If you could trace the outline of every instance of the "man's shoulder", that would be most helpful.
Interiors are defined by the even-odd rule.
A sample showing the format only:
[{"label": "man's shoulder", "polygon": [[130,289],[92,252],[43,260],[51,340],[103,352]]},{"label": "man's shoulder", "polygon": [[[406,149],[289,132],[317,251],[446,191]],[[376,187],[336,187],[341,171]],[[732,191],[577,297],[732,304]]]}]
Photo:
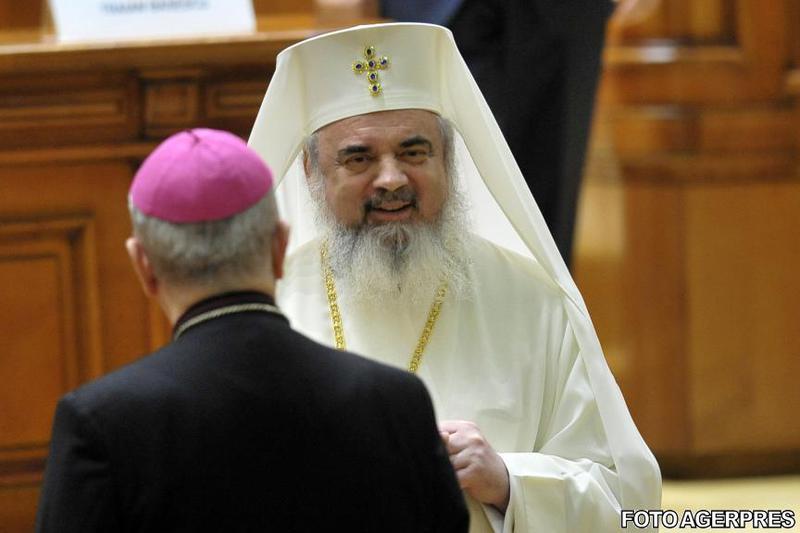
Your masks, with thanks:
[{"label": "man's shoulder", "polygon": [[[173,343],[94,380],[80,386],[63,397],[85,412],[110,414],[122,410],[136,411],[140,407],[157,404],[164,405],[169,402],[196,393],[188,384],[197,365],[189,362],[197,356],[193,349]],[[334,389],[341,393],[349,389],[351,393],[366,394],[368,389],[375,393],[381,389],[395,391],[418,389],[421,383],[416,377],[407,372],[352,353],[335,349],[319,343],[287,327],[281,334],[281,344],[292,353],[286,355],[285,360],[293,362],[294,372],[306,373],[309,386]],[[273,350],[277,349],[274,343],[276,339],[272,331],[269,343],[264,345]],[[266,389],[270,383],[264,383]]]},{"label": "man's shoulder", "polygon": [[97,414],[110,408],[132,406],[139,402],[157,399],[166,395],[169,390],[178,384],[166,373],[159,370],[163,367],[169,366],[169,359],[174,356],[174,347],[169,345],[161,349],[149,354],[82,385],[63,396],[62,401],[69,402],[80,411]]}]

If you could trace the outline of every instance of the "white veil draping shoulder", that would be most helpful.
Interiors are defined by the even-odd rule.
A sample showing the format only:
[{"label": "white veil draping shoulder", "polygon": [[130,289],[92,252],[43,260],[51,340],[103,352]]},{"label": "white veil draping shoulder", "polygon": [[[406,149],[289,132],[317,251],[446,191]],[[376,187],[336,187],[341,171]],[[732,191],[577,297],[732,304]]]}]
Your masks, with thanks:
[{"label": "white veil draping shoulder", "polygon": [[[275,171],[279,209],[292,228],[289,254],[316,237],[310,200],[298,155],[305,137],[328,123],[355,115],[393,109],[428,109],[450,120],[457,130],[456,159],[470,211],[469,215],[474,231],[492,242],[535,260],[563,293],[564,307],[584,361],[621,484],[620,491],[622,508],[643,509],[658,507],[660,499],[657,464],[632,421],[620,391],[606,363],[585,304],[555,244],[500,129],[457,48],[449,29],[429,24],[393,23],[358,27],[322,35],[289,47],[278,56],[277,66],[248,142]],[[352,62],[361,59],[365,46],[373,46],[377,57],[387,56],[390,68],[378,71],[383,86],[380,95],[371,95],[364,74],[353,73]]]}]

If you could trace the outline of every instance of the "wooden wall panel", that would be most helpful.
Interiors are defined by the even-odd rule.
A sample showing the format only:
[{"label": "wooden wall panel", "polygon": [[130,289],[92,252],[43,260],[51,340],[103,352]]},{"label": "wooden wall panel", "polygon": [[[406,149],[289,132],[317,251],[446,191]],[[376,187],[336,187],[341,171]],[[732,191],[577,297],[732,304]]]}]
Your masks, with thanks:
[{"label": "wooden wall panel", "polygon": [[[132,170],[127,164],[98,163],[78,165],[58,165],[0,166],[0,277],[2,284],[3,349],[0,358],[2,374],[14,376],[0,394],[0,482],[2,498],[15,501],[38,486],[48,446],[51,418],[58,396],[73,388],[149,351],[153,329],[162,325],[148,323],[150,309],[133,278],[122,244],[130,231],[124,204]],[[35,507],[26,510],[31,521]]]},{"label": "wooden wall panel", "polygon": [[298,12],[312,12],[315,0],[253,0],[253,5],[257,14],[264,16],[279,14]]},{"label": "wooden wall panel", "polygon": [[0,485],[8,486],[23,479],[36,481],[47,453],[52,414],[57,398],[82,382],[100,375],[103,371],[96,298],[97,281],[92,251],[95,247],[93,225],[90,219],[75,218],[25,222],[4,222],[0,228],[0,279],[4,280],[0,292],[0,298],[4,303],[0,318],[7,328],[0,357],[0,373],[10,379],[0,393]]},{"label": "wooden wall panel", "polygon": [[205,99],[204,107],[205,113],[205,121],[210,125],[222,129],[241,132],[244,138],[251,128],[260,106],[267,88],[269,72],[262,72],[254,75],[249,79],[243,79],[230,76],[220,77],[206,84],[204,93]]},{"label": "wooden wall panel", "polygon": [[[648,31],[646,39],[626,37],[627,28],[612,28],[609,38],[611,45],[605,50],[606,66],[611,75],[606,77],[603,100],[610,103],[649,105],[711,105],[774,102],[783,95],[787,61],[793,41],[791,36],[795,30],[785,24],[792,0],[776,0],[768,2],[726,0],[718,5],[720,10],[729,9],[733,11],[733,29],[713,41],[693,38],[687,28],[679,39],[665,30]],[[705,2],[691,2],[692,10],[702,5],[708,7]],[[661,1],[660,6],[678,5]]]},{"label": "wooden wall panel", "polygon": [[614,44],[621,42],[632,42],[652,40],[667,40],[697,43],[729,43],[734,40],[736,31],[734,5],[732,0],[704,0],[700,2],[689,0],[669,0],[656,3],[653,13],[636,25],[618,28],[610,36],[609,43]]},{"label": "wooden wall panel", "polygon": [[21,1],[17,0],[0,0],[0,31],[9,29],[26,28],[34,28],[39,26],[42,21],[42,2],[38,0]]},{"label": "wooden wall panel", "polygon": [[273,69],[269,66],[259,69],[243,69],[232,71],[224,69],[204,70],[198,69],[146,70],[141,73],[146,86],[144,93],[145,102],[144,135],[153,138],[160,138],[180,129],[201,126],[219,128],[235,132],[244,138],[248,136],[266,90]]},{"label": "wooden wall panel", "polygon": [[591,283],[581,285],[580,289],[587,304],[599,336],[604,353],[619,385],[627,389],[634,385],[636,376],[631,367],[630,347],[626,343],[625,331],[627,327],[620,313],[608,313],[600,302],[617,301],[623,293],[624,281],[621,269],[625,252],[624,198],[620,188],[606,180],[586,183],[582,196],[579,227],[580,257],[574,268],[577,281],[589,279]]},{"label": "wooden wall panel", "polygon": [[[42,22],[42,14],[45,9],[44,5],[47,0],[0,0],[0,30],[15,28],[38,28]],[[303,12],[311,12],[314,7],[314,0],[253,0],[254,10],[258,16],[272,16]]]},{"label": "wooden wall panel", "polygon": [[690,191],[686,201],[689,231],[687,235],[688,311],[691,363],[692,417],[695,421],[694,446],[703,453],[718,453],[725,450],[770,450],[800,448],[800,424],[796,420],[793,406],[800,406],[800,390],[795,383],[800,373],[800,277],[796,268],[800,263],[800,219],[800,183],[736,184]]},{"label": "wooden wall panel", "polygon": [[149,73],[143,74],[149,82],[145,90],[145,134],[149,137],[161,137],[180,129],[190,127],[199,123],[199,89],[198,82],[199,72],[192,70],[172,73],[160,73],[155,76]]},{"label": "wooden wall panel", "polygon": [[[77,383],[81,364],[78,358],[77,347],[85,333],[77,330],[78,309],[74,302],[78,299],[74,282],[77,277],[72,247],[66,235],[7,242],[9,234],[13,240],[15,234],[4,231],[3,240],[0,244],[0,272],[4,281],[3,294],[4,308],[0,316],[14,334],[4,340],[6,350],[1,364],[4,375],[16,378],[0,395],[3,405],[9,407],[4,412],[3,423],[0,427],[0,447],[46,442],[52,400]],[[26,413],[24,407],[28,399],[28,384],[37,381],[42,386],[36,391],[31,391],[34,399],[38,395],[47,400],[44,411]],[[41,402],[34,401],[31,406],[33,410],[41,410]]]},{"label": "wooden wall panel", "polygon": [[[74,384],[77,362],[72,322],[75,312],[68,304],[72,295],[68,250],[56,243],[45,243],[45,246],[0,246],[0,277],[6,281],[0,289],[0,297],[4,303],[0,318],[15,334],[10,338],[4,338],[0,371],[7,381],[0,394],[0,404],[4,407],[0,419],[0,450],[17,449],[32,446],[42,447],[48,442],[52,409],[56,399]],[[30,383],[38,383],[36,390],[29,390]],[[0,462],[4,454],[0,451]]]},{"label": "wooden wall panel", "polygon": [[[800,400],[795,382],[800,368],[800,287],[799,202],[800,186],[800,37],[800,0],[717,0],[702,2],[660,2],[648,19],[633,27],[612,26],[596,116],[613,149],[616,179],[604,181],[591,166],[584,205],[599,201],[597,182],[626,200],[610,205],[624,221],[622,254],[599,271],[588,267],[598,264],[598,252],[585,243],[592,234],[581,220],[575,269],[602,339],[610,336],[620,351],[608,359],[624,378],[620,380],[636,422],[662,464],[665,475],[699,476],[800,471],[800,424],[794,411]],[[621,298],[600,298],[609,278],[620,279]]]},{"label": "wooden wall panel", "polygon": [[266,76],[263,82],[244,81],[240,82],[233,81],[229,82],[217,82],[208,86],[206,92],[207,99],[206,106],[208,118],[252,117],[257,113],[267,88]]},{"label": "wooden wall panel", "polygon": [[[685,218],[682,190],[669,184],[657,186],[633,183],[625,186],[626,259],[622,267],[625,281],[621,310],[628,328],[630,364],[634,369],[629,403],[643,434],[657,452],[669,452],[686,449],[692,435],[692,424],[687,412],[691,394],[686,380],[687,368],[687,340],[684,329],[686,313],[685,293],[684,248],[682,234]],[[640,258],[638,262],[631,262],[631,257]]]},{"label": "wooden wall panel", "polygon": [[774,105],[758,104],[743,108],[736,106],[716,106],[699,109],[665,105],[653,106],[638,106],[605,114],[604,120],[612,119],[617,141],[615,147],[618,153],[628,158],[639,156],[649,157],[657,152],[681,154],[691,151],[699,151],[711,154],[748,153],[757,154],[769,151],[789,154],[795,150],[796,144],[794,137],[797,126],[797,117],[795,108],[787,102]]},{"label": "wooden wall panel", "polygon": [[56,74],[48,77],[25,76],[15,77],[0,76],[0,146],[7,148],[38,146],[50,146],[104,142],[136,138],[138,130],[137,115],[139,102],[137,80],[126,74],[71,74]]},{"label": "wooden wall panel", "polygon": [[225,37],[175,42],[94,44],[59,46],[44,39],[8,44],[15,34],[0,34],[0,301],[13,303],[0,309],[0,374],[14,377],[0,393],[0,531],[31,531],[56,398],[69,389],[112,370],[164,345],[170,338],[170,328],[156,302],[145,299],[131,269],[123,244],[130,232],[126,195],[135,169],[163,137],[183,128],[204,126],[225,128],[247,137],[272,72],[277,51],[318,30],[307,25],[315,18],[308,13],[295,17],[285,13],[269,19],[275,28],[246,37]]},{"label": "wooden wall panel", "polygon": [[2,533],[30,533],[33,529],[33,516],[31,516],[31,509],[35,509],[39,496],[39,490],[38,483],[34,485],[7,487],[0,486],[0,524]]}]

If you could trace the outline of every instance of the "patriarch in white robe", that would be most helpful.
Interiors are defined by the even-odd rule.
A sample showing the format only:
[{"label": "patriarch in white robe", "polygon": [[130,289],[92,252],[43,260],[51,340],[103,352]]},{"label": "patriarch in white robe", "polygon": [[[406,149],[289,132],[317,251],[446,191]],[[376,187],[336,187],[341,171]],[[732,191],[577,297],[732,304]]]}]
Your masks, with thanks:
[{"label": "patriarch in white robe", "polygon": [[249,142],[276,171],[278,204],[293,228],[284,277],[278,288],[278,302],[296,329],[319,341],[417,372],[430,390],[451,460],[470,506],[471,531],[618,532],[621,509],[659,509],[661,482],[657,463],[637,431],[603,355],[584,302],[564,264],[496,122],[463,61],[448,30],[427,24],[382,24],[353,28],[308,39],[281,52]]}]

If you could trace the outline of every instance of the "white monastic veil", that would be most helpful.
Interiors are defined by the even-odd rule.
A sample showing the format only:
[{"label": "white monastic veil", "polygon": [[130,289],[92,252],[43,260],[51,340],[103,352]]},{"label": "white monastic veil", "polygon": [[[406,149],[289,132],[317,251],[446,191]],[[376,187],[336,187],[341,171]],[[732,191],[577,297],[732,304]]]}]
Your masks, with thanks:
[{"label": "white monastic veil", "polygon": [[[249,141],[276,173],[279,208],[291,227],[289,254],[318,236],[313,223],[312,209],[299,156],[302,140],[321,126],[346,117],[380,110],[418,108],[431,110],[450,120],[457,130],[456,160],[470,209],[469,219],[475,232],[491,241],[537,261],[563,292],[564,305],[586,368],[620,481],[620,502],[622,509],[651,509],[660,507],[660,474],[655,460],[633,424],[620,391],[608,367],[582,297],[562,259],[511,152],[489,108],[456,47],[449,30],[433,25],[397,23],[353,28],[317,37],[289,48],[279,55],[277,67]],[[350,62],[365,45],[374,45],[378,54],[387,53],[392,61],[390,69],[381,73],[385,80],[384,95],[376,97],[367,94],[365,81],[350,71]],[[405,58],[413,58],[414,67],[401,79],[398,73]]]}]

